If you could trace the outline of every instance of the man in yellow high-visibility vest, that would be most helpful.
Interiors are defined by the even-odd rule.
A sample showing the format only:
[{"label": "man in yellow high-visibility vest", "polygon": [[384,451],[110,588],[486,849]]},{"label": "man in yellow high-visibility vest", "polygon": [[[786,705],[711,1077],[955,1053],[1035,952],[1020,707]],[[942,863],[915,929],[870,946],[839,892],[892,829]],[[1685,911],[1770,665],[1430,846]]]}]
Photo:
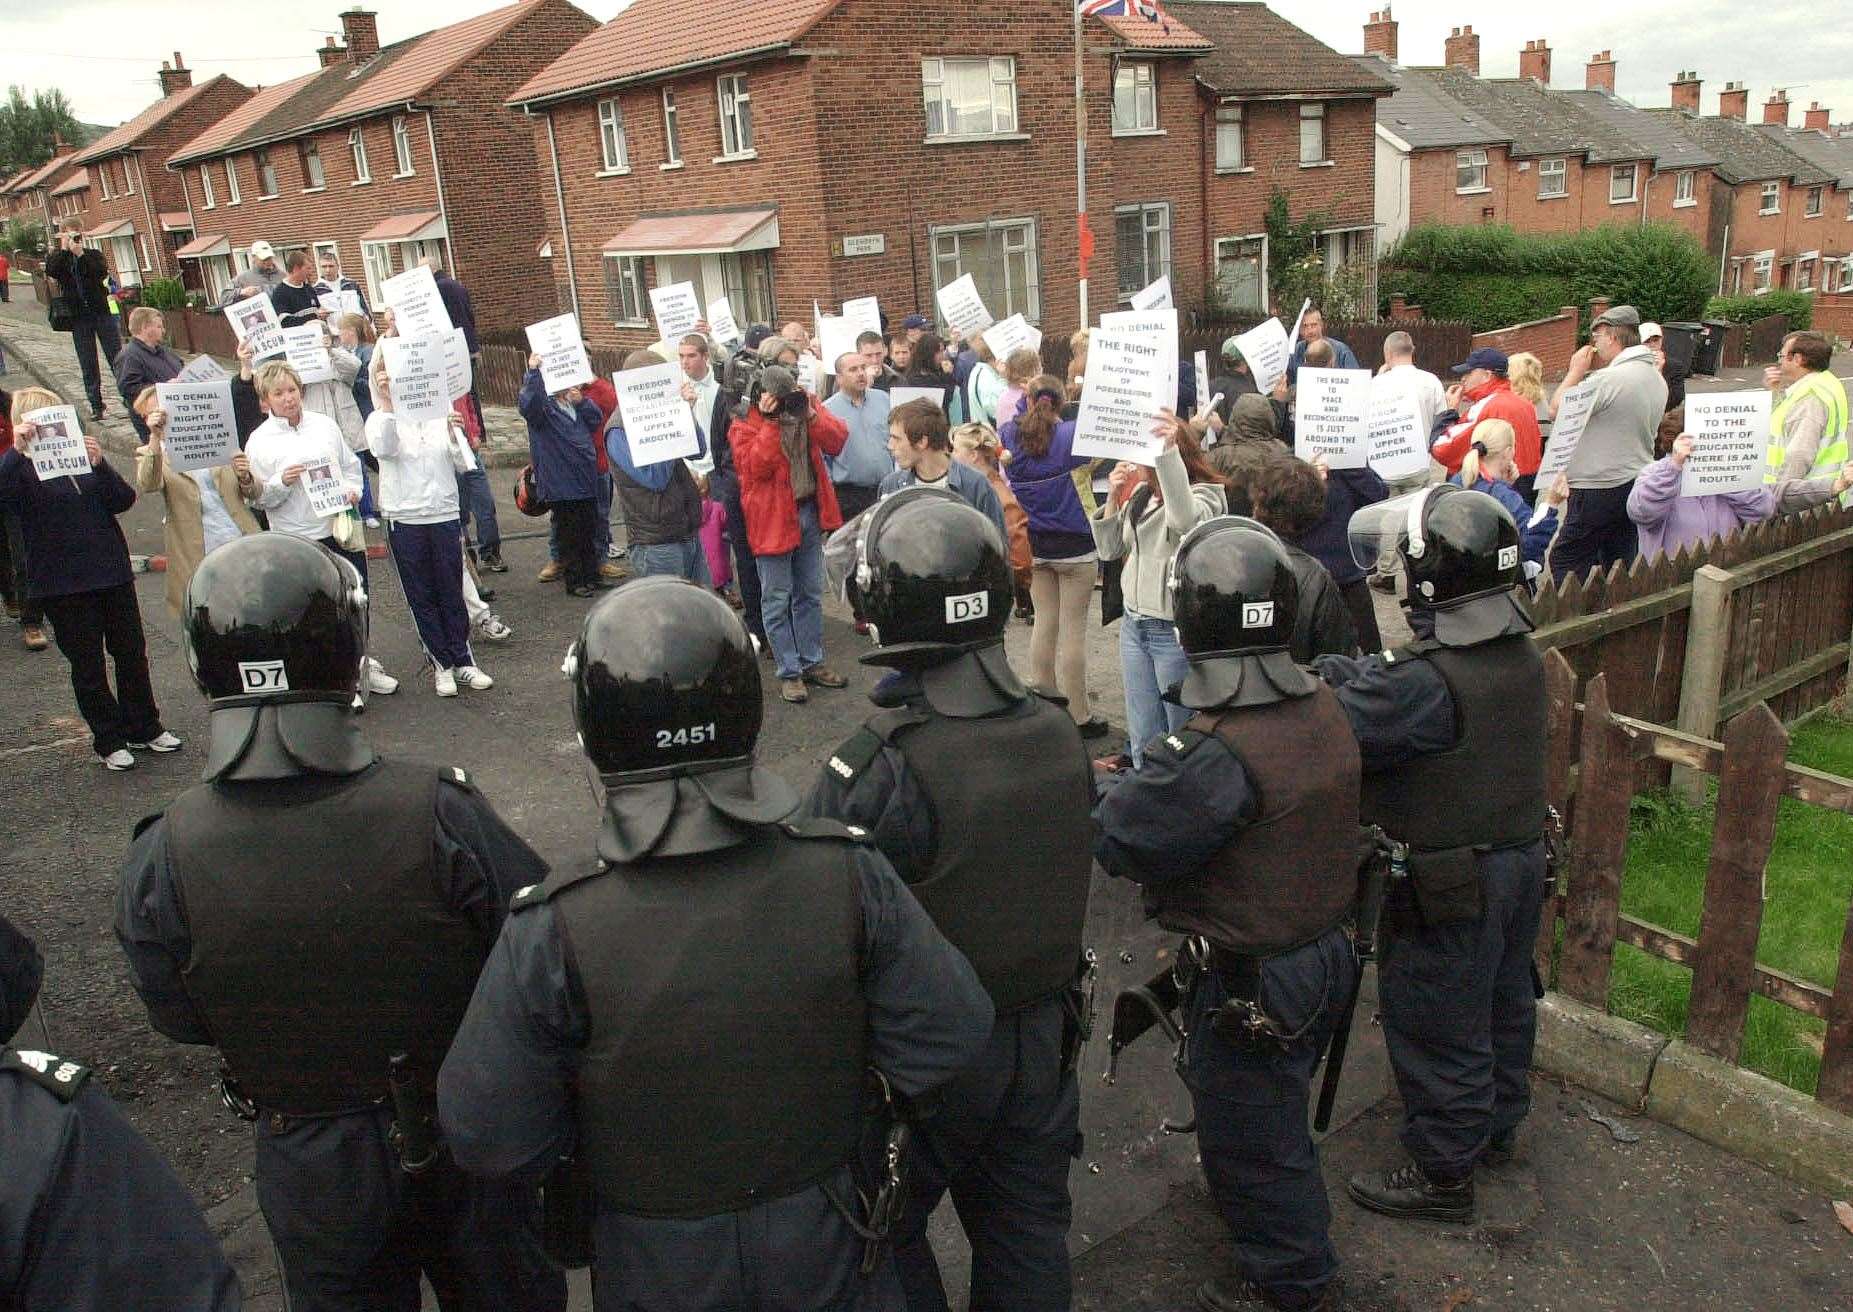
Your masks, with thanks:
[{"label": "man in yellow high-visibility vest", "polygon": [[1834,476],[1848,462],[1848,398],[1840,381],[1829,370],[1833,347],[1825,336],[1809,330],[1788,334],[1782,344],[1777,364],[1765,370],[1765,384],[1778,392],[1772,415],[1765,482],[1780,500],[1787,485]]}]

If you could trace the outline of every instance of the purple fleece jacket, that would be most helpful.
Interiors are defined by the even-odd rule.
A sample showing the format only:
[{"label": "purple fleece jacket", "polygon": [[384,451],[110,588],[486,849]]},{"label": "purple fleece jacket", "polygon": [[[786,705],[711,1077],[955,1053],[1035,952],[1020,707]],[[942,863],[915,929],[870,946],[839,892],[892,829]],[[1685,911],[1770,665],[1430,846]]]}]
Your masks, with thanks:
[{"label": "purple fleece jacket", "polygon": [[1627,501],[1627,512],[1638,528],[1639,554],[1646,559],[1677,553],[1684,546],[1703,543],[1711,537],[1728,537],[1741,526],[1771,517],[1776,511],[1776,497],[1767,487],[1747,492],[1693,496],[1680,496],[1682,471],[1668,455],[1646,466],[1637,477]]}]

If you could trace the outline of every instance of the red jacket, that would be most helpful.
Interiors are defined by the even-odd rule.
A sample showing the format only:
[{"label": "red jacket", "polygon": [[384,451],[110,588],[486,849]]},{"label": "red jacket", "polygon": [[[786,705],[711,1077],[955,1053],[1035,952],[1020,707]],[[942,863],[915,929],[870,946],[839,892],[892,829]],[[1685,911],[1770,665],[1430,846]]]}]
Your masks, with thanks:
[{"label": "red jacket", "polygon": [[[593,402],[599,409],[605,423],[609,424],[612,416],[617,410],[618,403],[614,384],[606,378],[595,378],[592,382],[582,385],[580,390],[583,396]],[[602,475],[610,472],[609,458],[606,443],[603,439],[601,430],[600,440],[596,441],[597,472]]]},{"label": "red jacket", "polygon": [[1514,463],[1518,475],[1536,474],[1540,464],[1543,440],[1533,404],[1511,390],[1509,379],[1495,377],[1476,391],[1463,394],[1462,400],[1471,403],[1460,418],[1431,449],[1432,457],[1445,466],[1450,477],[1456,474],[1472,441],[1472,430],[1483,420],[1497,418],[1509,422],[1515,430]]},{"label": "red jacket", "polygon": [[[778,419],[753,408],[744,420],[736,420],[727,431],[740,484],[750,550],[755,556],[781,556],[797,549],[801,536],[797,509],[791,487],[790,468],[782,448]],[[840,454],[848,439],[847,426],[811,396],[809,420],[810,458],[817,489],[815,499],[821,529],[827,533],[841,527],[843,520],[824,457]]]}]

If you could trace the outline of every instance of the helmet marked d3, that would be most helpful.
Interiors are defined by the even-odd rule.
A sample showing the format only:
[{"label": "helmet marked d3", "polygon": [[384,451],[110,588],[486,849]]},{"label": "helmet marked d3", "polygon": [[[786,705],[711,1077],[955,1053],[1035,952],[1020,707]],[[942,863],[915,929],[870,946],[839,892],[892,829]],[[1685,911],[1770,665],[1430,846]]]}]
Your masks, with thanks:
[{"label": "helmet marked d3", "polygon": [[955,494],[943,489],[915,486],[887,496],[871,511],[860,540],[854,582],[862,612],[875,630],[880,650],[864,659],[871,663],[895,663],[892,659],[961,651],[1000,641],[1013,603],[1013,583],[1007,554],[993,521]]},{"label": "helmet marked d3", "polygon": [[1288,650],[1297,617],[1299,590],[1285,547],[1271,530],[1249,517],[1224,515],[1202,522],[1185,535],[1167,568],[1167,581],[1179,642],[1191,660],[1264,654]]},{"label": "helmet marked d3", "polygon": [[1479,598],[1508,593],[1523,580],[1519,528],[1508,510],[1490,495],[1443,483],[1413,500],[1408,511],[1405,538],[1402,548],[1408,579],[1408,604],[1444,611]]},{"label": "helmet marked d3", "polygon": [[203,558],[189,582],[185,598],[183,639],[190,669],[201,692],[218,703],[235,698],[242,702],[325,700],[347,703],[359,692],[368,638],[367,598],[355,566],[314,542],[272,531],[243,537],[219,546]]}]

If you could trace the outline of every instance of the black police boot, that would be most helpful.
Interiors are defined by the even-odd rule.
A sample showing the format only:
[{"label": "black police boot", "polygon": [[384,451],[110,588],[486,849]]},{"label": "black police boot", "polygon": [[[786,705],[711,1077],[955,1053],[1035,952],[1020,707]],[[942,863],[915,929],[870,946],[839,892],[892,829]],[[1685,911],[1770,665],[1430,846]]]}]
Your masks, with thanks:
[{"label": "black police boot", "polygon": [[1479,1158],[1479,1165],[1495,1169],[1507,1165],[1516,1153],[1517,1130],[1513,1129],[1492,1136],[1488,1144],[1482,1151]]},{"label": "black police boot", "polygon": [[[1284,1309],[1290,1306],[1272,1299],[1252,1281],[1233,1275],[1213,1277],[1202,1284],[1197,1291],[1198,1306],[1206,1312],[1254,1312],[1258,1309]],[[1341,1280],[1335,1279],[1324,1287],[1313,1301],[1292,1306],[1299,1312],[1337,1312],[1343,1305]]]},{"label": "black police boot", "polygon": [[1474,1192],[1471,1174],[1458,1181],[1446,1182],[1431,1179],[1412,1161],[1389,1173],[1354,1176],[1348,1183],[1348,1191],[1353,1200],[1367,1209],[1398,1218],[1419,1218],[1460,1223],[1471,1223],[1474,1210]]}]

